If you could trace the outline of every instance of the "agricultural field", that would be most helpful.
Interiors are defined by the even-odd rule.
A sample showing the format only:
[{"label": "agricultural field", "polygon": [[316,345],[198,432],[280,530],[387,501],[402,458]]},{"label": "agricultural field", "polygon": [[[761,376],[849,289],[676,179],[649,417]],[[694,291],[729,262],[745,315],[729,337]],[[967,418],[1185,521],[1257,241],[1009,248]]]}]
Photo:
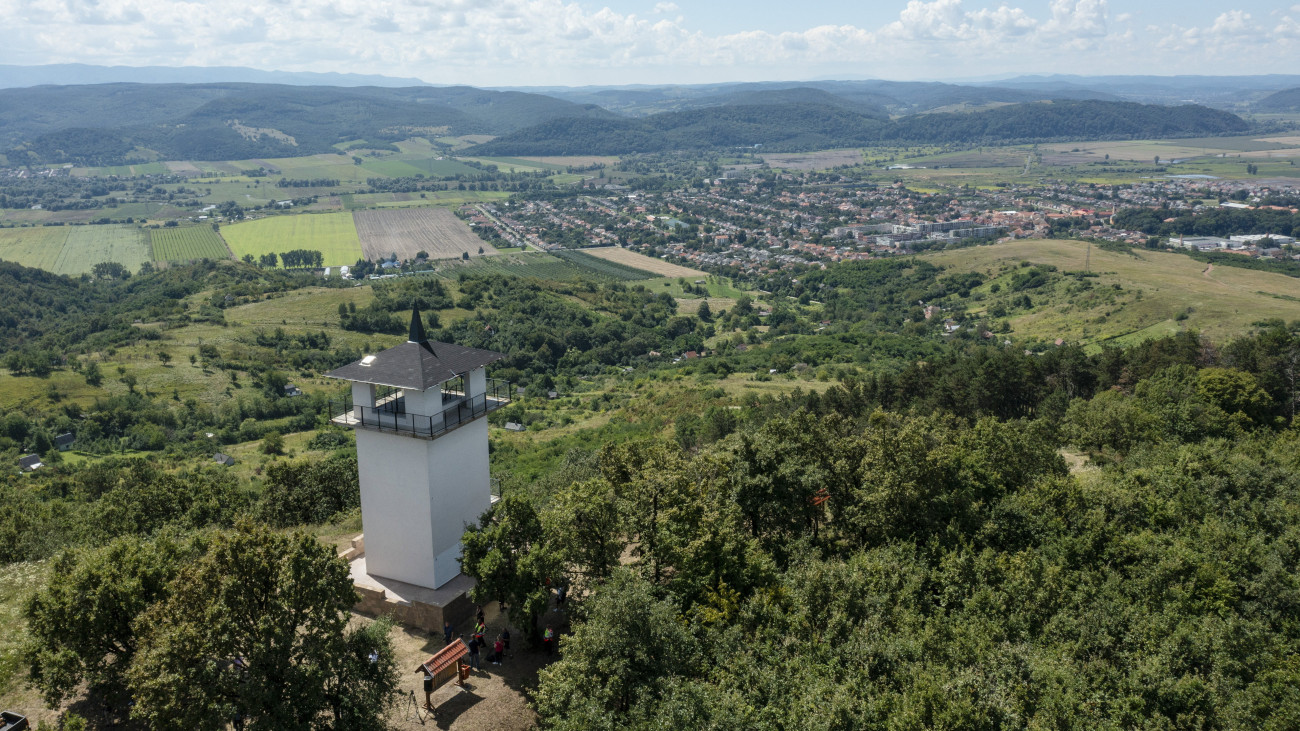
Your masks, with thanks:
[{"label": "agricultural field", "polygon": [[585,167],[600,164],[612,166],[618,163],[620,158],[616,156],[579,155],[581,156],[522,156],[516,159],[529,162],[534,162],[558,166],[562,168],[570,166]]},{"label": "agricultural field", "polygon": [[461,271],[498,273],[526,277],[535,277],[552,281],[569,282],[587,279],[605,282],[628,282],[643,279],[647,273],[582,255],[578,252],[559,252],[559,256],[538,252],[503,254],[492,257],[474,258],[467,262],[449,259],[438,267],[438,277],[455,279]]},{"label": "agricultural field", "polygon": [[396,254],[399,260],[414,259],[418,252],[424,251],[433,259],[459,258],[465,253],[478,257],[480,249],[486,255],[497,254],[495,249],[481,239],[449,209],[429,207],[392,210],[356,211],[353,216],[365,259],[377,260]]},{"label": "agricultural field", "polygon": [[96,263],[115,261],[133,272],[150,259],[148,246],[142,231],[133,225],[88,225],[84,226],[49,226],[0,229],[0,258],[59,274],[76,275],[89,272]]},{"label": "agricultural field", "polygon": [[257,258],[267,253],[278,253],[298,249],[322,251],[325,266],[353,265],[362,255],[362,250],[351,212],[274,216],[247,222],[224,226],[221,233],[237,259],[249,254]]},{"label": "agricultural field", "polygon": [[977,291],[985,294],[992,304],[991,285],[998,282],[1004,291],[1009,291],[1004,267],[1018,267],[1021,262],[1051,265],[1064,272],[1084,271],[1086,260],[1098,276],[1084,281],[1092,282],[1092,295],[1069,291],[1061,285],[1029,291],[1035,307],[1011,315],[1007,321],[1016,335],[1051,340],[1057,338],[1098,346],[1106,343],[1122,345],[1194,329],[1219,342],[1251,330],[1252,323],[1271,318],[1293,321],[1300,312],[1300,279],[1280,274],[1221,265],[1211,266],[1179,253],[1143,250],[1120,252],[1103,250],[1079,241],[1031,239],[922,255],[931,262],[960,271],[978,271],[990,278]]},{"label": "agricultural field", "polygon": [[1285,138],[1224,137],[1168,140],[1103,141],[1047,144],[1038,148],[1046,152],[1057,153],[1069,152],[1083,161],[1090,162],[1106,159],[1141,162],[1152,161],[1157,154],[1163,160],[1178,160],[1205,157],[1233,157],[1239,154],[1255,152],[1280,151],[1297,145]]},{"label": "agricultural field", "polygon": [[169,170],[167,164],[162,162],[150,162],[137,164],[100,167],[75,167],[71,170],[74,176],[99,177],[112,176],[127,177],[141,175],[148,175],[167,174]]},{"label": "agricultural field", "polygon": [[230,252],[220,235],[208,225],[151,229],[147,230],[154,261],[184,262],[199,259],[214,259],[229,258]]},{"label": "agricultural field", "polygon": [[378,209],[391,208],[412,208],[430,206],[452,206],[460,204],[503,200],[511,194],[503,191],[471,191],[447,190],[445,191],[423,191],[419,193],[383,193],[343,194],[338,197],[343,209],[351,211],[372,208]]},{"label": "agricultural field", "polygon": [[863,150],[858,149],[840,149],[801,153],[787,153],[765,154],[760,157],[772,167],[794,170],[822,170],[844,165],[858,165],[864,162]]},{"label": "agricultural field", "polygon": [[475,161],[485,165],[495,165],[500,170],[507,172],[531,172],[544,170],[553,171],[563,171],[565,166],[552,163],[546,163],[538,160],[509,157],[467,157],[462,159]]},{"label": "agricultural field", "polygon": [[583,249],[583,253],[608,261],[617,263],[653,274],[668,277],[684,277],[698,279],[707,278],[707,273],[641,254],[631,250],[618,247],[602,247],[598,248]]}]

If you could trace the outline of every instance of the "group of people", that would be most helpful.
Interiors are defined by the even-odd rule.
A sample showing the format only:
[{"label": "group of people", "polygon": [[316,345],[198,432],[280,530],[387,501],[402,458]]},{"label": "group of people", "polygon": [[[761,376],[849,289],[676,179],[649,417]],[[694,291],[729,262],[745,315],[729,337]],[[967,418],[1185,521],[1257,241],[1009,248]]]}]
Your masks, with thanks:
[{"label": "group of people", "polygon": [[[468,644],[470,667],[474,670],[480,670],[480,656],[489,645],[485,635],[487,631],[484,613],[481,606],[477,613],[475,625]],[[498,666],[502,664],[510,647],[511,636],[507,626],[495,638],[491,645],[491,651],[488,655],[487,661]],[[455,637],[455,630],[451,622],[444,622],[444,637],[445,645],[450,644]]]},{"label": "group of people", "polygon": [[[479,606],[472,633],[468,642],[468,664],[473,671],[480,671],[480,658],[488,644],[486,638],[487,628],[483,609]],[[507,626],[493,640],[487,659],[489,663],[500,666],[510,650],[511,635]],[[545,655],[549,656],[553,654],[557,636],[553,626],[548,624],[542,634],[542,644]],[[427,666],[420,666],[424,673],[425,709],[432,711],[431,697],[434,677]],[[444,646],[449,645],[456,639],[457,633],[451,622],[444,621]],[[557,610],[565,601],[566,587],[561,586],[557,598]]]}]

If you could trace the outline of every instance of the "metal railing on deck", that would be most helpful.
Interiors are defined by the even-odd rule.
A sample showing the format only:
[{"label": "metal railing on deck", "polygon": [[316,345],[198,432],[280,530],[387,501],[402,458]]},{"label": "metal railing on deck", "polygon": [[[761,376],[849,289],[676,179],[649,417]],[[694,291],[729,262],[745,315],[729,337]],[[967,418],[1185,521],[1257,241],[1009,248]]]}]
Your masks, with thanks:
[{"label": "metal railing on deck", "polygon": [[330,402],[331,419],[335,424],[430,437],[438,436],[510,403],[511,388],[508,382],[487,378],[487,392],[470,397],[463,397],[456,401],[445,405],[442,411],[432,416],[407,413],[401,408],[393,408],[400,402],[395,398],[377,407],[355,406],[350,397]]}]

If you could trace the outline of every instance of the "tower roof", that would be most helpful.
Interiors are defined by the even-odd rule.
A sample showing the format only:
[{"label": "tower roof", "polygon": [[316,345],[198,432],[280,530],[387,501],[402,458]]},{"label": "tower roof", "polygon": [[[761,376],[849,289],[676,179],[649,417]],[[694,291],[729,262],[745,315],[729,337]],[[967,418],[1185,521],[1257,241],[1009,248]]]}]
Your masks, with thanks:
[{"label": "tower roof", "polygon": [[482,367],[505,357],[502,353],[428,340],[418,308],[413,308],[408,342],[344,366],[325,374],[327,377],[406,389],[425,391],[477,368]]}]

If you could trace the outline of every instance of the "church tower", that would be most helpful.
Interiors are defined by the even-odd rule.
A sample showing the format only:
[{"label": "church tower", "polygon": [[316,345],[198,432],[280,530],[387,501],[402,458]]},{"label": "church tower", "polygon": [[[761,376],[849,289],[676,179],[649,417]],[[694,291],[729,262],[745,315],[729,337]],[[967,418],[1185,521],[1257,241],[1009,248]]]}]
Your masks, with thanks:
[{"label": "church tower", "polygon": [[[509,385],[485,378],[485,366],[505,356],[498,353],[427,340],[420,312],[414,308],[407,342],[334,370],[326,376],[351,382],[352,401],[332,422],[355,429],[364,535],[362,548],[352,551],[354,580],[365,599],[366,589],[378,587],[381,599],[401,603],[421,602],[439,607],[434,629],[441,629],[442,611],[450,594],[459,595],[473,583],[460,575],[461,535],[492,504],[486,414],[509,403]],[[418,625],[434,623],[434,616],[411,622]]]}]

